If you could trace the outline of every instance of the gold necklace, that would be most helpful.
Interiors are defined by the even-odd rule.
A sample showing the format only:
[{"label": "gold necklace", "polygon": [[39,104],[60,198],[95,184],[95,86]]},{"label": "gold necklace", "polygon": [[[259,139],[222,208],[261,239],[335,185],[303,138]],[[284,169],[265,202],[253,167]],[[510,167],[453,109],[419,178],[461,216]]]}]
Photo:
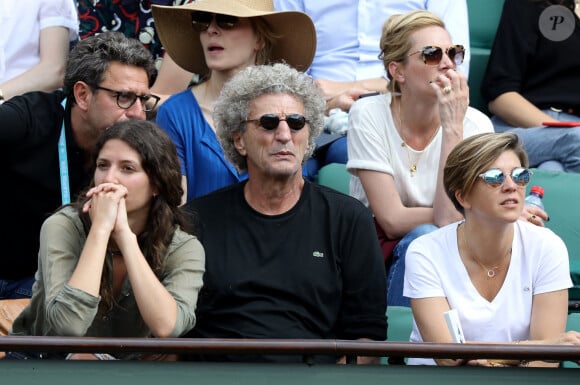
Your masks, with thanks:
[{"label": "gold necklace", "polygon": [[463,242],[472,259],[479,264],[482,269],[486,272],[488,279],[496,278],[496,271],[500,269],[503,261],[509,254],[510,256],[513,248],[509,247],[506,253],[498,263],[499,264],[490,268],[486,266],[478,259],[476,255],[472,250],[468,242],[465,233],[464,223],[461,227],[463,238]]},{"label": "gold necklace", "polygon": [[[403,134],[403,132],[401,106],[402,102],[399,96],[398,103],[398,120],[400,132],[400,135],[402,139],[401,147],[406,148],[407,162],[409,168],[410,176],[413,177],[417,171],[417,165],[421,157],[422,151],[415,160],[415,162],[411,162],[411,153],[410,146],[407,144]],[[425,148],[429,145],[439,130],[437,128],[430,138]]]}]

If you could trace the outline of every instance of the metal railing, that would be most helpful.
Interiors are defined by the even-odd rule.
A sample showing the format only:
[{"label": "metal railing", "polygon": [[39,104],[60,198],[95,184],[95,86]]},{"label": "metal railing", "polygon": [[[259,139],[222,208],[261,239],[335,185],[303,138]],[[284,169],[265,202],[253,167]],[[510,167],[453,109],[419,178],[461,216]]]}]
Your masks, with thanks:
[{"label": "metal railing", "polygon": [[560,361],[580,361],[580,346],[564,345],[493,344],[412,343],[408,342],[296,339],[234,339],[146,338],[112,338],[21,336],[2,336],[0,340],[0,351],[36,352],[97,353],[155,353],[178,354],[218,354],[251,355],[261,354],[276,355],[302,355],[308,363],[307,357],[317,355],[350,356],[350,362],[354,362],[353,358],[357,356],[371,356],[476,359],[480,358],[497,359]]}]

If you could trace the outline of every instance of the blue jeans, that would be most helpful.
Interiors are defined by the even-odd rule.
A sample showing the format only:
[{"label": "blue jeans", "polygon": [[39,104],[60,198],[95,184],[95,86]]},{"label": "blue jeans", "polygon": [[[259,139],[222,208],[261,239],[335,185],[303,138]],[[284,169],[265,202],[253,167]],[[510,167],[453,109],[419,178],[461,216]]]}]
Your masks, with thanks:
[{"label": "blue jeans", "polygon": [[429,233],[439,228],[432,224],[424,224],[418,226],[405,235],[398,243],[394,249],[392,257],[393,259],[389,270],[387,274],[387,306],[403,306],[410,307],[410,302],[409,298],[403,296],[405,261],[405,257],[408,247],[412,241],[421,236]]},{"label": "blue jeans", "polygon": [[[567,128],[545,127],[519,128],[514,128],[498,117],[494,116],[491,118],[495,132],[511,132],[515,133],[519,136],[523,143],[529,158],[531,167],[535,167],[551,169],[562,170],[569,172],[580,172],[580,127]],[[542,111],[550,116],[560,121],[569,121],[580,122],[580,117],[562,112],[557,112],[550,109]]]},{"label": "blue jeans", "polygon": [[0,280],[0,299],[9,299],[30,298],[32,295],[32,287],[35,281],[34,275],[30,277],[19,280]]},{"label": "blue jeans", "polygon": [[347,137],[346,135],[336,140],[331,144],[329,146],[326,152],[324,160],[324,165],[332,163],[341,163],[346,164],[348,159],[347,148]]},{"label": "blue jeans", "polygon": [[309,158],[303,166],[302,173],[305,178],[310,181],[315,181],[318,173],[319,169],[331,163],[338,163],[347,164],[347,140],[346,136],[343,136],[326,146],[322,151],[315,153],[313,157]]},{"label": "blue jeans", "polygon": [[320,168],[318,159],[312,157],[307,160],[303,166],[302,171],[302,175],[308,180],[312,182],[314,182],[318,173],[319,168]]}]

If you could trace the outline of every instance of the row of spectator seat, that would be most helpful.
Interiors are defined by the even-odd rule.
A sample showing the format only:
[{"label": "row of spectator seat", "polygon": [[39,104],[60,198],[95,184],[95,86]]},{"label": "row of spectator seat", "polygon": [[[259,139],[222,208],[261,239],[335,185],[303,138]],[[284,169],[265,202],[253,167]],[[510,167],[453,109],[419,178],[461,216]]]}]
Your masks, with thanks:
[{"label": "row of spectator seat", "polygon": [[499,22],[501,16],[504,0],[467,0],[471,58],[468,82],[470,89],[470,105],[487,114],[490,114],[481,93],[481,85],[484,75]]}]

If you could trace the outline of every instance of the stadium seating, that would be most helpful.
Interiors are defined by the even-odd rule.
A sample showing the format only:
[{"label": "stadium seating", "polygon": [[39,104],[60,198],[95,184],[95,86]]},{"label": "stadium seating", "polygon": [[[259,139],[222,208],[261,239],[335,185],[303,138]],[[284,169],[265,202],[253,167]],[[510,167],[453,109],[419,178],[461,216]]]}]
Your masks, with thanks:
[{"label": "stadium seating", "polygon": [[470,88],[470,105],[475,108],[489,115],[487,105],[483,99],[481,92],[481,85],[489,58],[503,6],[505,0],[467,0],[470,41],[470,47],[471,59],[468,80],[468,84]]}]

